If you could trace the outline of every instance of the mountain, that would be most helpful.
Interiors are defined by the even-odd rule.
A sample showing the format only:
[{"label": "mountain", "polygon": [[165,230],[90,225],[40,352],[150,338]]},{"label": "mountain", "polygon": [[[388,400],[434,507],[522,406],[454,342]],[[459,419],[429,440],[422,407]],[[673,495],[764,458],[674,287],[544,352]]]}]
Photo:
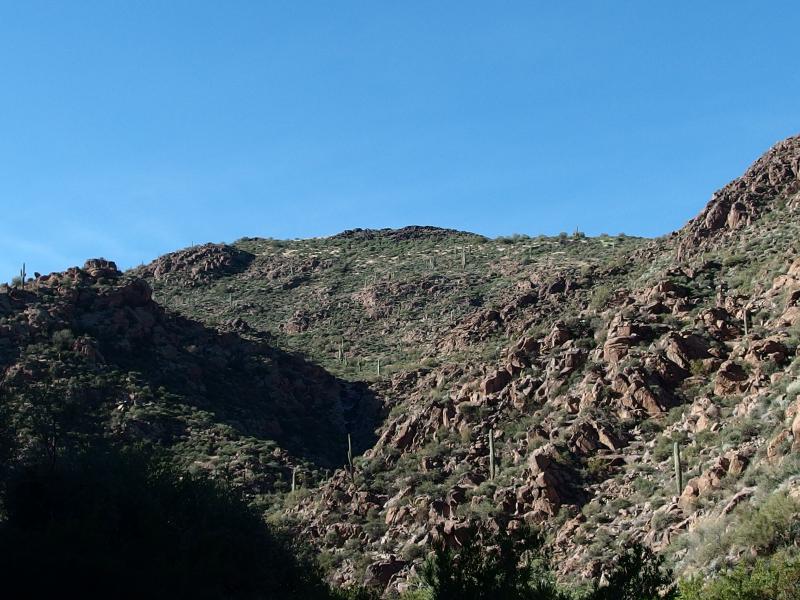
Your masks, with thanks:
[{"label": "mountain", "polygon": [[[3,374],[1,386],[17,452],[24,454],[45,447],[55,453],[100,437],[171,447],[186,468],[208,470],[232,478],[254,494],[269,494],[288,487],[293,469],[304,466],[310,477],[321,477],[321,469],[339,466],[345,458],[347,431],[371,430],[380,412],[378,401],[365,385],[343,381],[299,356],[276,348],[265,334],[250,329],[242,319],[233,319],[214,329],[169,310],[154,301],[147,281],[119,272],[113,262],[97,258],[65,272],[43,276],[0,293],[0,363]],[[356,440],[364,446],[370,442],[369,432]]]},{"label": "mountain", "polygon": [[[542,526],[563,578],[599,578],[622,542],[638,541],[664,554],[679,574],[708,573],[784,546],[800,512],[800,412],[798,375],[800,336],[800,136],[776,144],[741,177],[715,193],[704,210],[681,230],[652,241],[620,235],[486,238],[471,233],[417,226],[396,230],[351,230],[333,237],[290,241],[250,238],[183,249],[124,274],[104,260],[0,290],[0,361],[5,408],[15,425],[13,449],[19,456],[35,445],[80,444],[93,435],[168,447],[179,464],[232,479],[273,520],[287,523],[317,547],[334,580],[404,591],[432,543],[459,547],[470,534]],[[356,456],[348,464],[348,433]],[[57,422],[58,436],[42,425]]]}]

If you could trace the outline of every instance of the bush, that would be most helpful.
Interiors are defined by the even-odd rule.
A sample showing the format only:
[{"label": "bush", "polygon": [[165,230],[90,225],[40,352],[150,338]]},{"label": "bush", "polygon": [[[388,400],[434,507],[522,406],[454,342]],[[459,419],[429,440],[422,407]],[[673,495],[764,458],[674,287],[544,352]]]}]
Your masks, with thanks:
[{"label": "bush", "polygon": [[744,565],[740,565],[732,571],[705,584],[700,577],[681,582],[680,587],[679,600],[793,600],[798,598],[800,587],[800,560],[781,553],[767,559],[759,559],[750,570]]},{"label": "bush", "polygon": [[615,562],[616,566],[602,586],[596,581],[592,590],[583,593],[558,587],[547,556],[542,552],[542,538],[536,533],[525,531],[515,538],[508,534],[481,539],[475,536],[463,546],[459,555],[450,549],[438,549],[422,568],[423,589],[416,592],[414,597],[432,600],[476,600],[488,598],[507,600],[639,600],[674,599],[675,595],[671,571],[663,567],[663,558],[656,556],[649,550],[637,545],[627,548]]},{"label": "bush", "polygon": [[608,577],[606,586],[597,588],[586,600],[668,600],[675,597],[675,592],[671,570],[664,566],[664,558],[656,555],[650,550],[642,546],[634,545],[625,550],[615,561],[615,568]]},{"label": "bush", "polygon": [[590,302],[590,308],[597,310],[604,308],[608,301],[611,295],[611,291],[609,287],[604,285],[599,285],[594,288]]},{"label": "bush", "polygon": [[507,534],[487,541],[475,537],[466,543],[459,554],[448,548],[440,548],[422,568],[422,579],[432,600],[481,600],[485,598],[495,598],[507,600],[527,599],[534,600],[556,600],[569,598],[557,590],[554,579],[540,553],[542,537],[528,532],[516,540]]},{"label": "bush", "polygon": [[59,349],[64,350],[69,349],[73,345],[74,341],[74,337],[70,329],[64,329],[55,332],[52,337],[52,341],[55,346]]},{"label": "bush", "polygon": [[770,552],[793,543],[800,538],[800,504],[785,492],[776,492],[767,499],[761,506],[742,516],[741,525],[734,531],[734,539],[743,546],[751,547],[760,552]]},{"label": "bush", "polygon": [[6,480],[4,500],[5,519],[0,525],[0,576],[8,597],[203,598],[328,598],[332,597],[315,563],[294,548],[288,539],[268,528],[260,515],[249,508],[235,492],[205,478],[178,472],[164,462],[141,453],[91,450],[78,456],[64,457],[54,466],[49,463],[17,468]]}]

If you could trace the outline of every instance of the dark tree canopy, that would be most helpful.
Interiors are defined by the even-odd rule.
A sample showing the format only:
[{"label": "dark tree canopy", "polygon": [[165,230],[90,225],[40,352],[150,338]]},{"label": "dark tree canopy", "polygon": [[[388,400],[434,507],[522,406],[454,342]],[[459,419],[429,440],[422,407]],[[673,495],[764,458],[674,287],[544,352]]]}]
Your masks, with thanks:
[{"label": "dark tree canopy", "polygon": [[328,598],[330,593],[314,563],[297,556],[287,539],[269,529],[259,514],[255,513],[233,491],[207,479],[175,471],[163,461],[132,451],[95,450],[61,460],[54,466],[46,462],[14,470],[7,478],[4,503],[5,521],[0,524],[1,582],[10,597],[24,597],[185,598]]}]

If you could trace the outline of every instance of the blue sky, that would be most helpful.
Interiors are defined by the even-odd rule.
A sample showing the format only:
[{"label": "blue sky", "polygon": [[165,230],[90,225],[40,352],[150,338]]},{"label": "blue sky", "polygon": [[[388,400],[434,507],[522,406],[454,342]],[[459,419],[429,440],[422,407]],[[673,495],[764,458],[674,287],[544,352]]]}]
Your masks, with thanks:
[{"label": "blue sky", "polygon": [[305,237],[332,234],[347,228],[433,224],[493,235],[573,231],[659,235],[678,228],[701,209],[713,191],[738,175],[775,141],[800,132],[800,71],[797,67],[796,31],[800,10],[798,2],[454,2],[149,1],[0,2],[0,203],[4,225],[0,241],[0,280],[10,279],[24,260],[30,272],[59,270],[101,254],[127,268],[193,242],[234,240],[242,236]]}]

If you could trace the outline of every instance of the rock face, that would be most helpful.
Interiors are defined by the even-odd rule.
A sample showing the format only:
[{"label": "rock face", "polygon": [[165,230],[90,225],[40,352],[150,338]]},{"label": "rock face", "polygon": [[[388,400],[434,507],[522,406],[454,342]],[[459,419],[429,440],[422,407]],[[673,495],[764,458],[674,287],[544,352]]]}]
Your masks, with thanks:
[{"label": "rock face", "polygon": [[[357,448],[370,442],[357,431],[372,428],[380,406],[366,386],[342,382],[321,368],[269,345],[264,336],[239,319],[217,330],[169,312],[155,302],[148,281],[120,273],[113,262],[102,259],[88,260],[83,269],[74,268],[38,278],[30,290],[0,289],[0,305],[6,308],[0,328],[0,393],[6,410],[20,410],[20,431],[26,431],[28,393],[71,402],[76,416],[69,424],[80,437],[107,436],[123,442],[159,444],[167,448],[192,446],[196,465],[217,474],[223,469],[253,493],[268,493],[291,473],[293,466],[304,461],[327,468],[340,464],[341,446],[326,440],[342,440],[350,430]],[[225,465],[216,454],[216,447],[232,448],[238,459]],[[20,454],[43,442],[32,434],[19,440]],[[345,412],[358,405],[361,416]],[[56,410],[52,419],[67,418]]]},{"label": "rock face", "polygon": [[153,263],[137,270],[138,274],[144,277],[151,277],[156,280],[160,280],[172,277],[189,282],[193,285],[199,285],[224,276],[241,272],[251,263],[254,257],[250,254],[235,247],[223,244],[206,244],[163,256]]},{"label": "rock face", "polygon": [[[386,494],[395,498],[382,508],[386,533],[365,543],[376,552],[401,552],[408,544],[441,543],[458,547],[465,532],[481,529],[514,531],[527,523],[549,525],[557,514],[574,514],[556,534],[554,548],[565,573],[600,573],[604,565],[589,559],[584,548],[601,533],[612,538],[625,531],[661,550],[708,519],[732,515],[739,504],[752,501],[752,492],[728,493],[734,481],[761,465],[756,456],[780,457],[793,437],[800,437],[800,419],[790,412],[784,433],[771,444],[756,432],[733,433],[762,405],[798,350],[786,328],[800,316],[800,264],[787,248],[788,271],[773,272],[746,292],[728,288],[732,276],[761,259],[745,250],[736,262],[714,257],[742,239],[759,241],[759,223],[773,210],[795,211],[800,140],[794,137],[767,153],[743,177],[716,194],[704,212],[676,235],[635,251],[628,266],[638,276],[615,281],[599,311],[590,304],[593,286],[614,275],[602,270],[560,273],[540,270],[518,284],[516,296],[476,308],[457,323],[434,348],[432,356],[460,352],[505,335],[508,343],[477,369],[462,366],[435,368],[419,377],[401,378],[386,392],[404,398],[382,428],[378,442],[365,456],[368,471],[377,467],[399,483]],[[339,505],[334,499],[345,491],[345,479],[334,479],[323,487],[324,501],[308,500],[289,511],[306,524],[305,533],[318,542],[341,524],[320,508]],[[656,452],[663,439],[680,434],[697,443],[685,466],[687,483],[680,497],[675,498],[672,458]],[[431,481],[460,481],[446,488],[426,483],[425,492],[415,494],[416,478],[401,469],[410,458]],[[377,295],[363,306],[376,319],[392,313],[387,296]],[[715,441],[728,434],[741,443],[721,456]],[[656,488],[651,497],[635,492],[641,477]],[[704,507],[705,498],[722,494],[721,512]],[[731,401],[739,402],[731,417],[724,407]],[[657,496],[667,501],[656,510],[650,501]],[[603,513],[603,519],[586,519],[594,510]],[[624,499],[626,508],[608,510]],[[490,464],[498,470],[493,481]],[[364,519],[349,520],[367,526]]]},{"label": "rock face", "polygon": [[113,261],[109,261],[101,258],[102,259],[91,259],[86,262],[83,268],[90,276],[96,279],[103,278],[118,278],[121,274],[116,265]]},{"label": "rock face", "polygon": [[748,169],[745,174],[715,193],[704,210],[686,226],[682,233],[684,238],[681,244],[682,254],[686,254],[692,245],[696,245],[710,237],[734,231],[752,223],[767,210],[771,204],[785,198],[792,198],[800,189],[800,135],[778,143]]},{"label": "rock face", "polygon": [[740,365],[732,361],[727,361],[722,364],[717,372],[714,389],[714,393],[719,396],[723,396],[744,391],[747,387],[749,380],[746,370]]}]

